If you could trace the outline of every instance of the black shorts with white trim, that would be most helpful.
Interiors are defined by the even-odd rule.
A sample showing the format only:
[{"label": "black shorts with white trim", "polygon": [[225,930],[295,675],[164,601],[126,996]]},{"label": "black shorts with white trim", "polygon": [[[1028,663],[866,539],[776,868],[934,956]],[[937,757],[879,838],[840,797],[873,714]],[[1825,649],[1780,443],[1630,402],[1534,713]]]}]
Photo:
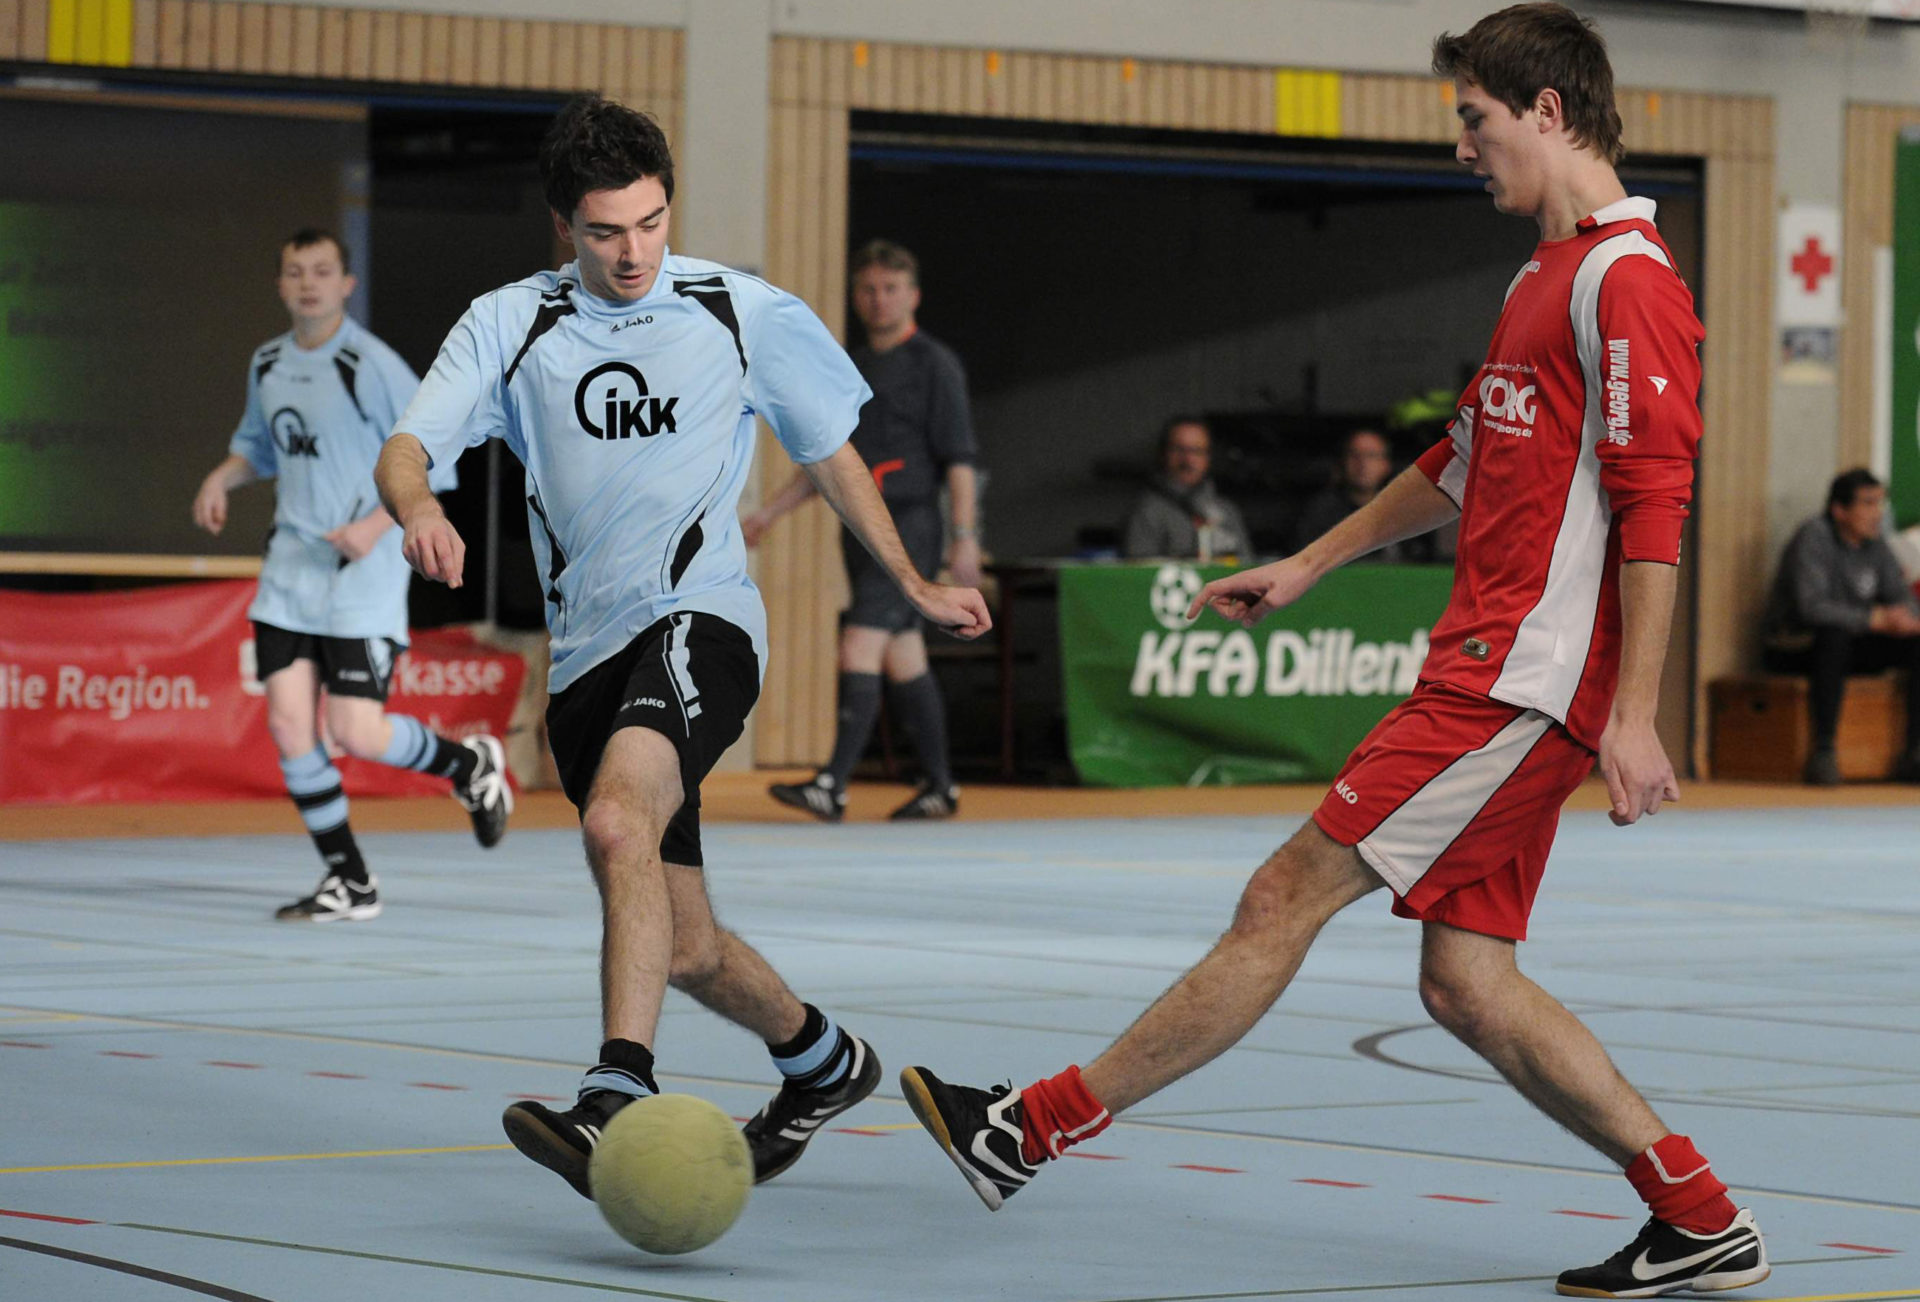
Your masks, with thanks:
[{"label": "black shorts with white trim", "polygon": [[734,625],[708,613],[675,614],[653,624],[626,646],[551,698],[547,712],[549,738],[565,794],[583,812],[609,739],[621,728],[645,726],[671,740],[680,760],[684,802],[662,836],[661,853],[666,862],[698,867],[703,865],[699,827],[700,783],[740,734],[761,690],[759,662],[750,636]]},{"label": "black shorts with white trim", "polygon": [[344,638],[292,631],[257,621],[253,621],[256,678],[262,682],[302,658],[315,664],[320,683],[331,696],[369,699],[384,703],[388,697],[396,658],[406,648],[389,638]]}]

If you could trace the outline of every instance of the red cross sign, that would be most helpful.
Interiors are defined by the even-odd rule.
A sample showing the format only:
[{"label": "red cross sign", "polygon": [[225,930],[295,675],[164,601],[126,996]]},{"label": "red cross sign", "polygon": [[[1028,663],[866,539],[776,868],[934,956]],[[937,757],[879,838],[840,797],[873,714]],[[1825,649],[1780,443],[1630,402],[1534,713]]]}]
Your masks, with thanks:
[{"label": "red cross sign", "polygon": [[1803,280],[1806,293],[1812,294],[1818,291],[1820,281],[1832,273],[1834,266],[1833,260],[1822,248],[1817,236],[1809,235],[1803,246],[1792,258],[1789,265],[1793,274]]}]

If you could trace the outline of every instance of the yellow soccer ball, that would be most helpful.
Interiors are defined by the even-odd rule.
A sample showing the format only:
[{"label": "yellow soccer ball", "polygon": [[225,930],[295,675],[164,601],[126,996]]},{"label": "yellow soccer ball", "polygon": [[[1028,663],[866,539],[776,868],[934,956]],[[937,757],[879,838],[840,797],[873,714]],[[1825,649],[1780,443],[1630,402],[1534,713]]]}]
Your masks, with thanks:
[{"label": "yellow soccer ball", "polygon": [[608,1224],[622,1239],[650,1253],[667,1255],[693,1252],[717,1240],[739,1217],[752,1185],[753,1167],[746,1139],[730,1117],[712,1103],[690,1095],[668,1094],[638,1099],[619,1110],[605,1128],[589,1162],[589,1182],[595,1202]]}]

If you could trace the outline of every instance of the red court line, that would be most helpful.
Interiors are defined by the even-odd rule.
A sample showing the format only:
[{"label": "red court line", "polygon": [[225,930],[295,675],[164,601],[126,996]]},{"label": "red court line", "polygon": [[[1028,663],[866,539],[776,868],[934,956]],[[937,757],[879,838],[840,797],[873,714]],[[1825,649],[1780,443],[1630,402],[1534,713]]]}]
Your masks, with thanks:
[{"label": "red court line", "polygon": [[1426,1199],[1478,1205],[1493,1205],[1498,1201],[1486,1199],[1444,1194],[1428,1194],[1420,1196]]},{"label": "red court line", "polygon": [[409,1082],[409,1087],[446,1091],[465,1091],[468,1087],[452,1084],[425,1082]]},{"label": "red court line", "polygon": [[226,1068],[256,1070],[261,1068],[260,1064],[218,1060],[212,1060],[204,1063],[204,1065]]},{"label": "red court line", "polygon": [[1123,1156],[1110,1154],[1069,1151],[1065,1156],[1086,1160],[1111,1161],[1126,1160]]},{"label": "red court line", "polygon": [[[506,1096],[517,1099],[550,1102],[561,1101],[570,1101],[562,1096],[555,1096],[532,1093],[511,1093]],[[744,1123],[745,1118],[733,1118],[733,1120]]]},{"label": "red court line", "polygon": [[1195,1164],[1173,1164],[1173,1169],[1183,1169],[1211,1173],[1236,1174],[1245,1172],[1241,1169]]},{"label": "red court line", "polygon": [[1902,1250],[1841,1242],[1833,1242],[1820,1245],[1825,1247],[1881,1254],[1898,1255]]},{"label": "red court line", "polygon": [[364,1080],[364,1076],[355,1074],[329,1071],[311,1071],[305,1074],[311,1077],[345,1080]]},{"label": "red court line", "polygon": [[25,1042],[10,1040],[0,1040],[0,1047],[36,1049],[47,1049],[52,1046],[43,1043]]},{"label": "red court line", "polygon": [[833,1128],[834,1133],[839,1133],[859,1135],[870,1137],[889,1137],[889,1132],[866,1128],[852,1127]]},{"label": "red court line", "polygon": [[1367,1184],[1314,1178],[1301,1178],[1294,1181],[1296,1183],[1330,1187],[1353,1189],[1367,1188],[1372,1186]]},{"label": "red court line", "polygon": [[0,1209],[0,1216],[75,1225],[90,1225],[99,1223],[91,1220],[41,1214],[5,1209]]},{"label": "red court line", "polygon": [[113,1050],[99,1051],[101,1056],[110,1056],[119,1058],[140,1059],[155,1059],[158,1055],[142,1052]]},{"label": "red court line", "polygon": [[1611,1220],[1627,1220],[1625,1216],[1567,1209],[1554,1209],[1553,1214],[1592,1219]]}]

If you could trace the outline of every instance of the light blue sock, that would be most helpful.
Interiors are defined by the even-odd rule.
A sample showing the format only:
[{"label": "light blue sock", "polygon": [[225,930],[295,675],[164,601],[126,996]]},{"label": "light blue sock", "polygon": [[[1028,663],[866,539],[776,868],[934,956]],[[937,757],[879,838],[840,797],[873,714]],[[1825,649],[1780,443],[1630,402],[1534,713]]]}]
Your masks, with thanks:
[{"label": "light blue sock", "polygon": [[341,775],[326,755],[324,748],[317,747],[306,755],[280,761],[286,787],[310,833],[318,834],[344,825],[348,820],[348,802],[343,792]]}]

